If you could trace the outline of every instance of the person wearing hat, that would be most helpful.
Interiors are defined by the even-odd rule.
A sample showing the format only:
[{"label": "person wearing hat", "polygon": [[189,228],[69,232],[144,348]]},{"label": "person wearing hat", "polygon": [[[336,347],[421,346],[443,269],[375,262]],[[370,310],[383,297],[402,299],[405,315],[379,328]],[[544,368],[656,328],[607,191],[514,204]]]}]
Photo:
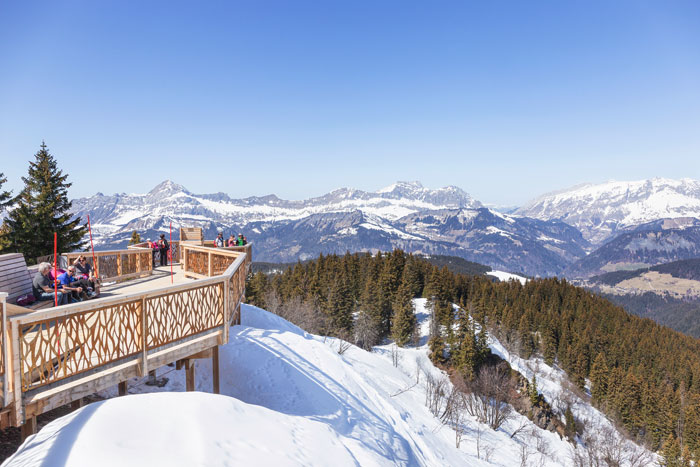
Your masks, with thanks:
[{"label": "person wearing hat", "polygon": [[237,244],[238,246],[242,246],[246,245],[247,241],[246,242],[245,238],[242,233],[239,233],[238,235]]},{"label": "person wearing hat", "polygon": [[166,239],[164,234],[160,234],[160,240],[158,241],[158,245],[160,253],[160,266],[168,266],[168,258],[167,254],[169,249],[169,245]]},{"label": "person wearing hat", "polygon": [[217,237],[215,241],[215,246],[218,247],[223,248],[225,245],[223,236],[223,232],[219,232]]}]

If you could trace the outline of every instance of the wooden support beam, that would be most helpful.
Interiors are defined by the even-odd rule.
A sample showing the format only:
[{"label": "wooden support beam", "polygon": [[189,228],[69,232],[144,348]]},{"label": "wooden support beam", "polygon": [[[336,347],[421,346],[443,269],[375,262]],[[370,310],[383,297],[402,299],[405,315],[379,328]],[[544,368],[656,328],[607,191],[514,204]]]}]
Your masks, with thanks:
[{"label": "wooden support beam", "polygon": [[185,359],[186,375],[186,389],[188,392],[195,391],[195,360]]},{"label": "wooden support beam", "polygon": [[37,423],[36,416],[32,416],[27,418],[24,424],[21,425],[21,440],[23,441],[31,435],[36,434],[37,428]]},{"label": "wooden support beam", "polygon": [[211,348],[209,349],[203,350],[187,357],[189,359],[200,359],[211,358],[212,354],[212,350]]},{"label": "wooden support beam", "polygon": [[71,408],[72,410],[76,410],[83,407],[84,405],[84,400],[83,398],[79,398],[71,403]]},{"label": "wooden support beam", "polygon": [[156,370],[150,370],[148,373],[148,383],[152,385],[155,385],[156,381]]},{"label": "wooden support beam", "polygon": [[119,396],[124,396],[128,394],[128,382],[126,381],[121,381],[123,382],[119,382],[118,387],[119,392]]},{"label": "wooden support beam", "polygon": [[212,369],[213,389],[214,394],[220,394],[220,384],[219,361],[219,348],[220,347],[216,346],[212,348]]}]

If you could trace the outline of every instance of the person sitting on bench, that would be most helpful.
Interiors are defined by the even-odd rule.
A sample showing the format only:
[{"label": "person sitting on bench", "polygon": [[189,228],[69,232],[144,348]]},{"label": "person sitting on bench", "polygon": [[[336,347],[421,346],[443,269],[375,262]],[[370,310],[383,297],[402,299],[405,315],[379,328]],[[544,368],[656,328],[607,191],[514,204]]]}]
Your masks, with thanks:
[{"label": "person sitting on bench", "polygon": [[86,279],[90,288],[92,288],[96,296],[100,294],[100,284],[99,280],[96,276],[93,269],[91,264],[87,262],[85,255],[81,255],[75,260],[74,265],[76,270],[74,278],[75,277],[78,279]]},{"label": "person sitting on bench", "polygon": [[[49,274],[51,267],[50,263],[44,262],[39,265],[39,269],[32,281],[32,293],[37,300],[54,300],[55,296],[55,292],[53,286],[54,285],[49,277]],[[57,299],[57,305],[68,304],[68,295],[60,291],[56,293]]]},{"label": "person sitting on bench", "polygon": [[76,270],[75,266],[70,265],[65,273],[59,275],[58,279],[62,285],[65,292],[69,294],[72,300],[77,301],[81,301],[88,298],[88,293],[89,284],[87,280],[83,279],[76,279],[75,274]]}]

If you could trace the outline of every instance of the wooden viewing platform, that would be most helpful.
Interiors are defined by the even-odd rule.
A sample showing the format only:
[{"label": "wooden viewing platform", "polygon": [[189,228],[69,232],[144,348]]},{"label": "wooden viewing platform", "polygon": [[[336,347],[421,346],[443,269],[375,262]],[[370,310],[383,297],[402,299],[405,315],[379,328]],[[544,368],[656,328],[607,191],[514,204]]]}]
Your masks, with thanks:
[{"label": "wooden viewing platform", "polygon": [[[187,390],[194,390],[194,358],[213,358],[214,391],[218,393],[218,345],[228,343],[228,326],[240,323],[240,306],[245,294],[245,282],[252,260],[252,246],[216,248],[207,245],[211,242],[173,242],[173,259],[182,261],[174,269],[175,274],[171,285],[170,268],[153,268],[151,250],[142,243],[123,250],[95,252],[98,272],[103,280],[127,281],[104,286],[100,298],[33,312],[6,302],[7,293],[0,292],[2,311],[2,347],[0,351],[0,383],[2,387],[0,417],[0,427],[23,426],[23,437],[36,431],[36,415],[69,403],[79,404],[83,397],[118,384],[121,394],[126,394],[126,382],[129,378],[147,376],[159,367],[173,363],[187,370]],[[71,262],[80,252],[61,255]]]}]

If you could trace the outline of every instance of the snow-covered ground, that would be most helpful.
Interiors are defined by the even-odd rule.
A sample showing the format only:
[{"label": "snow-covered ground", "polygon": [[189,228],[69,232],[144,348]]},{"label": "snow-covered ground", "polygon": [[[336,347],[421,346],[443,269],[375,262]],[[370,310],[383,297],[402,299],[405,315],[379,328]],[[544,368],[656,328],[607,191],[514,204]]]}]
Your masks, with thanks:
[{"label": "snow-covered ground", "polygon": [[[432,415],[425,405],[425,375],[444,376],[428,359],[427,342],[430,314],[423,299],[414,301],[422,337],[418,347],[403,349],[388,344],[368,353],[352,345],[340,353],[342,341],[315,336],[264,310],[243,305],[241,326],[231,327],[230,342],[220,348],[221,395],[205,394],[212,389],[210,360],[196,361],[197,393],[185,393],[185,373],[170,367],[161,367],[157,376],[170,379],[163,389],[145,385],[145,378],[129,381],[129,396],[116,398],[116,388],[101,394],[111,399],[94,403],[50,423],[37,434],[29,438],[3,466],[60,465],[83,466],[162,465],[333,465],[518,466],[526,458],[526,465],[556,466],[569,465],[570,444],[555,434],[535,427],[528,419],[517,414],[496,432],[468,417],[465,423],[465,434],[460,448],[455,448],[455,432]],[[555,370],[510,356],[495,339],[490,346],[526,375],[535,364],[542,391],[548,398],[557,396],[558,374]],[[582,401],[577,415],[605,419]]]},{"label": "snow-covered ground", "polygon": [[527,278],[516,274],[495,270],[493,270],[486,273],[487,274],[495,277],[502,281],[516,280],[520,281],[523,285],[527,282]]}]

